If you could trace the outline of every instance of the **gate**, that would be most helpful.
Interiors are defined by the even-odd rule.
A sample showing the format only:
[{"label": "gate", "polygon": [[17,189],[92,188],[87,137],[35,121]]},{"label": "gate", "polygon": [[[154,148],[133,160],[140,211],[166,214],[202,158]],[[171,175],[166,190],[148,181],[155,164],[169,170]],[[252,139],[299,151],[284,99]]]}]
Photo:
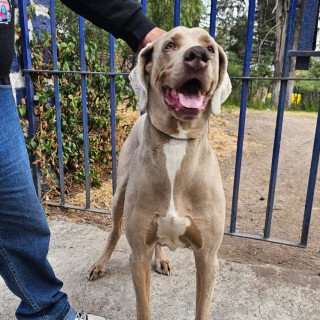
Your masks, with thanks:
[{"label": "gate", "polygon": [[[289,10],[284,53],[282,74],[280,78],[250,77],[249,74],[253,40],[253,33],[255,18],[256,0],[248,0],[248,6],[245,52],[243,64],[243,72],[241,77],[229,77],[233,79],[241,80],[241,98],[237,146],[230,226],[225,234],[242,237],[301,247],[307,247],[308,235],[319,159],[320,143],[320,110],[318,115],[305,205],[300,242],[296,242],[270,237],[271,226],[278,169],[280,146],[288,81],[300,78],[289,78],[291,57],[298,57],[298,63],[306,64],[311,56],[320,56],[320,52],[315,50],[312,46],[319,13],[319,0],[303,0],[303,17],[300,36],[299,50],[292,50],[294,27],[297,5],[297,0],[291,0]],[[110,78],[112,146],[112,172],[113,190],[116,190],[116,118],[115,114],[116,100],[115,77],[121,75],[127,77],[128,73],[115,73],[115,64],[114,38],[110,34],[110,72],[87,72],[85,64],[84,18],[79,17],[79,24],[81,71],[64,71],[58,70],[56,31],[55,15],[51,13],[51,23],[53,70],[36,70],[32,68],[27,19],[27,0],[19,0],[19,6],[23,53],[23,72],[25,76],[26,86],[26,95],[29,125],[29,136],[33,137],[37,129],[34,113],[33,99],[34,93],[31,75],[37,73],[54,74],[55,104],[56,108],[60,180],[60,203],[49,203],[49,205],[81,210],[86,210],[98,213],[109,214],[108,210],[91,208],[90,201],[89,149],[88,142],[88,121],[86,99],[86,76],[100,74]],[[252,80],[281,80],[280,95],[278,105],[268,197],[263,236],[250,233],[237,232],[237,219],[241,170],[249,85]],[[86,206],[82,207],[67,204],[65,197],[62,140],[58,77],[64,73],[77,74],[81,75],[82,105],[85,168]],[[211,7],[209,29],[210,35],[215,36],[218,0],[211,0]],[[39,197],[41,194],[41,185],[38,164],[33,164],[32,169],[34,181]],[[175,0],[174,13],[174,26],[178,26],[180,22],[180,0]],[[55,13],[55,0],[50,0],[50,12]],[[147,0],[142,0],[143,10],[146,14]],[[302,79],[304,80],[320,80],[320,79]]]}]

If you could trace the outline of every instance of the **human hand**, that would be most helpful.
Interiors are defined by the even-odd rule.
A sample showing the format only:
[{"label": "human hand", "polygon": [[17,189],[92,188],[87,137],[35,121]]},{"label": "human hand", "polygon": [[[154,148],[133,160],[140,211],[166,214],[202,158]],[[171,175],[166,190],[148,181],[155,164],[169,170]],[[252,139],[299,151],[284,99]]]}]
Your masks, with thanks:
[{"label": "human hand", "polygon": [[158,38],[165,33],[166,33],[166,31],[157,27],[156,27],[150,31],[145,37],[140,44],[138,48],[137,55],[141,50],[143,48],[149,43],[154,41]]}]

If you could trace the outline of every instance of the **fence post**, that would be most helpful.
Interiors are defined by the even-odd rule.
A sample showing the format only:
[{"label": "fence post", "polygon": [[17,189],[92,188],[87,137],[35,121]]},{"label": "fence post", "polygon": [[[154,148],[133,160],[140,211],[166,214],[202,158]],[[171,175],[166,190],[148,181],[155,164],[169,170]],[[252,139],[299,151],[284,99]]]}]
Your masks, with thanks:
[{"label": "fence post", "polygon": [[309,179],[307,192],[305,208],[303,223],[302,229],[301,240],[300,244],[303,246],[307,246],[307,242],[308,238],[311,216],[313,201],[317,175],[319,161],[320,145],[320,106],[319,106],[317,122],[313,151],[312,159],[311,163]]},{"label": "fence post", "polygon": [[[82,107],[83,130],[84,152],[85,176],[86,200],[86,208],[90,208],[90,175],[89,152],[89,146],[88,123],[87,100],[87,89],[86,76],[83,74],[81,74],[81,85]],[[81,71],[86,71],[85,48],[84,18],[79,15],[79,21],[80,55]]]},{"label": "fence post", "polygon": [[[26,0],[18,1],[19,13],[21,29],[22,52],[23,64],[23,68],[28,70],[32,69],[31,56],[29,42],[28,18],[27,13],[27,4]],[[28,139],[32,139],[35,135],[37,130],[37,126],[36,119],[34,112],[34,106],[33,102],[34,96],[34,90],[33,83],[31,77],[29,73],[24,73],[25,79],[26,99],[27,111],[27,116],[29,124],[29,128]],[[39,163],[35,163],[37,159],[36,155],[31,154],[30,158],[32,173],[33,180],[38,198],[41,198],[41,175]]]},{"label": "fence post", "polygon": [[211,0],[211,5],[210,20],[209,33],[213,38],[215,37],[216,29],[216,25],[217,7],[217,0]]},{"label": "fence post", "polygon": [[[65,191],[64,178],[63,155],[63,144],[62,140],[61,117],[60,101],[59,92],[59,78],[58,74],[54,74],[55,101],[56,111],[56,120],[57,136],[58,144],[59,166],[59,170],[60,192],[60,198],[63,205],[65,204]],[[51,33],[52,47],[53,69],[54,71],[58,71],[58,59],[57,52],[56,31],[55,8],[55,0],[50,0],[50,11]]]},{"label": "fence post", "polygon": [[175,0],[174,9],[174,27],[176,27],[180,25],[180,17],[181,5],[181,1],[179,0]]},{"label": "fence post", "polygon": [[[274,199],[276,184],[279,158],[283,119],[284,110],[287,91],[287,86],[288,80],[281,80],[280,94],[279,99],[277,117],[275,135],[273,153],[269,188],[268,199],[265,222],[264,233],[264,238],[270,238],[270,233],[271,225],[273,209]],[[291,0],[289,10],[288,20],[283,60],[282,78],[286,78],[289,76],[290,64],[290,58],[288,53],[292,46],[294,32],[295,16],[297,4],[297,0]]]},{"label": "fence post", "polygon": [[[232,205],[231,219],[230,226],[230,232],[233,233],[236,231],[236,227],[237,211],[239,191],[241,169],[244,134],[247,103],[248,91],[249,79],[242,79],[242,85],[241,100],[239,121],[238,136],[237,149],[235,171],[233,192]],[[249,77],[251,56],[253,37],[254,22],[255,8],[255,0],[250,0],[249,5],[246,39],[245,53],[243,71],[243,77]]]},{"label": "fence post", "polygon": [[116,163],[117,159],[117,152],[116,147],[117,149],[116,140],[116,101],[115,94],[116,96],[115,83],[115,53],[114,48],[115,42],[114,38],[111,34],[109,37],[110,63],[110,73],[111,71],[110,80],[110,93],[111,115],[111,132],[112,154],[112,178],[113,194],[115,193],[117,184],[117,173],[116,175],[117,167]]}]

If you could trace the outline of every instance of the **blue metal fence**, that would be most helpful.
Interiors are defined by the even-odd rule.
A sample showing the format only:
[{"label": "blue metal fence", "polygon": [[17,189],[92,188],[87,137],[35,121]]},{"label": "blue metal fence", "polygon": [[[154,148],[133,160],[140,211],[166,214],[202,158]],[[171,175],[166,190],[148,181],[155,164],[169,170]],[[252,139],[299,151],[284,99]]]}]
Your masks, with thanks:
[{"label": "blue metal fence", "polygon": [[[58,71],[55,20],[55,0],[50,0],[53,70],[32,70],[27,21],[26,0],[19,0],[20,21],[22,30],[23,61],[26,84],[27,105],[30,134],[31,138],[36,132],[36,123],[33,111],[33,86],[30,75],[34,73],[46,73],[54,75],[55,98],[57,121],[58,145],[60,176],[60,203],[49,203],[52,205],[101,213],[111,213],[107,210],[90,208],[90,201],[89,147],[88,142],[88,122],[86,98],[86,77],[91,74],[100,74],[110,77],[112,146],[112,167],[113,189],[116,190],[116,119],[115,115],[116,103],[115,77],[119,75],[129,75],[125,73],[115,73],[115,66],[114,38],[110,34],[110,72],[87,72],[85,64],[84,43],[84,19],[79,16],[79,27],[81,62],[81,71]],[[307,243],[318,166],[320,147],[320,110],[318,116],[306,201],[302,226],[301,239],[299,243],[270,237],[271,226],[278,167],[285,101],[288,81],[293,79],[289,77],[291,57],[304,57],[319,56],[319,52],[311,50],[305,50],[291,51],[292,46],[297,0],[291,0],[290,4],[282,73],[280,95],[278,107],[269,188],[268,199],[263,236],[252,234],[237,232],[237,220],[239,189],[241,173],[242,157],[249,83],[253,80],[267,80],[272,81],[276,78],[249,77],[252,48],[256,1],[249,0],[245,52],[242,77],[230,77],[242,81],[241,98],[236,159],[230,227],[224,233],[231,235],[301,247],[305,247]],[[85,166],[86,206],[80,207],[67,204],[65,200],[63,162],[62,138],[60,118],[61,114],[59,100],[59,91],[58,78],[63,73],[77,73],[81,75],[83,124]],[[216,27],[217,0],[211,0],[211,7],[209,31],[211,35],[215,37]],[[175,0],[174,13],[174,26],[180,25],[180,0]],[[38,166],[34,165],[33,170],[35,184],[40,197],[41,191],[40,180]],[[147,0],[142,0],[143,12],[146,13],[147,7]],[[313,1],[319,6],[319,0],[305,0],[306,4]]]}]

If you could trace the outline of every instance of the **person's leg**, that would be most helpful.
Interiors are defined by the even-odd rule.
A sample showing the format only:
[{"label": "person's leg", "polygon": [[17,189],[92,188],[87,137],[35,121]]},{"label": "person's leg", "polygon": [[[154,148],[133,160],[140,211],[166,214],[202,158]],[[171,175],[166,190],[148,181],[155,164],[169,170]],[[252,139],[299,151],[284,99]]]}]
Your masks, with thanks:
[{"label": "person's leg", "polygon": [[44,211],[36,195],[31,175],[28,157],[15,103],[13,98],[11,86],[0,86],[0,273],[10,290],[19,297],[22,301],[16,312],[16,317],[22,320],[26,319],[39,320],[75,320],[76,312],[69,306],[67,295],[60,291],[62,284],[56,277],[49,263],[46,258],[49,244],[50,233]]}]

